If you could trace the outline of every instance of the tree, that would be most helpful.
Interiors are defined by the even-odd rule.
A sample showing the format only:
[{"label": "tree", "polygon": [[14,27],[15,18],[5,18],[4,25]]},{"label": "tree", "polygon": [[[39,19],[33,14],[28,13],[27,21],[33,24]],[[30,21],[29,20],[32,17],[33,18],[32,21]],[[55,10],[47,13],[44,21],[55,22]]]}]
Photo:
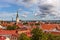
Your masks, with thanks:
[{"label": "tree", "polygon": [[34,40],[47,40],[47,36],[46,38],[45,35],[42,30],[38,28],[34,28],[31,33],[32,33],[32,35],[31,39]]},{"label": "tree", "polygon": [[55,34],[54,39],[55,40],[60,40],[60,35],[58,35],[56,36]]},{"label": "tree", "polygon": [[50,33],[48,35],[48,40],[60,40],[60,35],[54,35]]},{"label": "tree", "polygon": [[36,23],[35,26],[40,26],[40,24],[38,23]]},{"label": "tree", "polygon": [[15,25],[11,26],[7,26],[7,30],[13,30],[17,29],[17,26]]},{"label": "tree", "polygon": [[47,34],[48,36],[48,40],[55,40],[55,36],[53,34],[49,33]]},{"label": "tree", "polygon": [[18,38],[18,40],[30,40],[30,39],[29,36],[28,38],[26,34],[22,33]]},{"label": "tree", "polygon": [[13,29],[10,25],[9,27],[8,25],[7,30],[13,30]]}]

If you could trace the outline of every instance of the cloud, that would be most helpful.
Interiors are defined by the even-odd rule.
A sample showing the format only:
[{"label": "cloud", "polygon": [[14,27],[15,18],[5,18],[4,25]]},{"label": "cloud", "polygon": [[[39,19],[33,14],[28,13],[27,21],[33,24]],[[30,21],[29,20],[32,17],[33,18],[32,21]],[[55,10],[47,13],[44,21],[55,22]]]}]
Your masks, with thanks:
[{"label": "cloud", "polygon": [[[60,12],[59,12],[60,11],[60,4],[59,3],[60,3],[60,0],[53,0],[53,1],[52,0],[46,0],[46,1],[45,0],[36,0],[34,1],[34,0],[29,0],[29,1],[28,0],[23,0],[23,3],[29,3],[25,5],[28,5],[28,4],[35,4],[36,7],[35,8],[37,8],[37,10],[35,9],[34,10],[36,10],[36,13],[34,13],[34,16],[38,18],[37,16],[40,16],[40,18],[46,18],[46,16],[50,17],[51,20],[53,18],[53,19],[57,17],[59,18],[60,17]],[[39,13],[38,11],[40,11]],[[51,17],[51,16],[53,16]],[[38,7],[38,8],[37,7]],[[48,19],[49,19],[49,18]]]},{"label": "cloud", "polygon": [[[47,19],[48,18],[49,19],[60,18],[60,0],[1,0],[0,2],[4,2],[12,4],[19,5],[17,6],[24,5],[22,6],[29,8],[27,7],[31,8],[28,10],[33,9],[30,7],[34,7],[33,8],[34,15],[32,15],[38,18],[39,15],[40,17],[40,19]],[[22,17],[27,17],[29,15],[24,13],[26,12],[22,12],[25,14],[22,14]]]},{"label": "cloud", "polygon": [[27,2],[35,4],[39,2],[36,0],[23,0],[23,2],[26,2],[27,4]]},{"label": "cloud", "polygon": [[25,18],[28,16],[24,14],[21,16]]},{"label": "cloud", "polygon": [[22,17],[27,18],[29,13],[30,12],[24,11],[23,12],[22,16],[21,14]]},{"label": "cloud", "polygon": [[37,0],[0,0],[0,2],[4,2],[12,4],[15,4],[19,6],[21,5],[28,6],[29,7],[34,5],[32,4],[36,4],[37,2]]},{"label": "cloud", "polygon": [[[44,1],[46,0],[41,0],[38,6],[38,10],[39,10],[41,14],[39,15],[38,11],[37,14],[34,15],[40,16],[40,17],[45,19],[48,14],[48,17],[50,17],[51,20],[53,17],[53,20],[55,16],[56,17],[60,17],[60,13],[59,10],[60,12],[59,8],[60,9],[59,5],[60,7],[59,1],[60,3],[60,0],[52,0],[54,1],[50,0],[48,0]],[[51,17],[52,15],[52,18]],[[50,18],[48,18],[48,19],[49,19]],[[58,18],[56,18],[56,19],[57,19]]]}]

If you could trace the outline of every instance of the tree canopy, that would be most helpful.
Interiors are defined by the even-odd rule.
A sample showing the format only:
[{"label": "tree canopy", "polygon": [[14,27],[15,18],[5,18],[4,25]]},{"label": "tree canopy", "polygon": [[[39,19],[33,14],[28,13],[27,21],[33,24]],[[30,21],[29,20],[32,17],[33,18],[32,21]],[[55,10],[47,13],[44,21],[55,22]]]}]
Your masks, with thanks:
[{"label": "tree canopy", "polygon": [[7,30],[16,30],[17,28],[17,26],[15,25],[11,26],[7,26]]},{"label": "tree canopy", "polygon": [[18,40],[30,40],[30,39],[29,36],[28,38],[26,34],[22,33],[18,38]]},{"label": "tree canopy", "polygon": [[44,36],[46,36],[41,29],[37,28],[36,28],[34,29],[33,29],[31,33],[32,33],[32,40],[47,40],[47,37]]}]

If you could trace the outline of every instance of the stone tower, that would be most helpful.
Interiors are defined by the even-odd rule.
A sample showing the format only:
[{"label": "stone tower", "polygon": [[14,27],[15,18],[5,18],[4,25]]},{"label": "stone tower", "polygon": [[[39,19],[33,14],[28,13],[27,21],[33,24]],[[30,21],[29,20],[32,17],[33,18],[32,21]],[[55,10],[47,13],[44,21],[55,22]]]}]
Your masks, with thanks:
[{"label": "stone tower", "polygon": [[17,10],[16,19],[16,24],[20,23],[19,22],[19,19],[18,12]]}]

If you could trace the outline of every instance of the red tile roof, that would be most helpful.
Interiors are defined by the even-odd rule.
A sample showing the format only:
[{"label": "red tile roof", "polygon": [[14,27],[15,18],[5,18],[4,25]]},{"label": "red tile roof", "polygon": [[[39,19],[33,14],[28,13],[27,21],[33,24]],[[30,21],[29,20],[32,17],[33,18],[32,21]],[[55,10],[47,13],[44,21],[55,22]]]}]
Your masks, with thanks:
[{"label": "red tile roof", "polygon": [[16,30],[0,30],[0,34],[7,35],[16,35],[17,36]]},{"label": "red tile roof", "polygon": [[53,30],[55,28],[60,29],[60,25],[58,24],[41,24],[41,29],[44,30]]},{"label": "red tile roof", "polygon": [[[60,35],[60,24],[41,24],[41,29],[47,32],[49,32],[56,35]],[[55,29],[57,30],[54,30]]]},{"label": "red tile roof", "polygon": [[20,30],[19,29],[18,34],[24,33],[29,37],[33,36],[31,34],[31,30]]},{"label": "red tile roof", "polygon": [[19,23],[16,25],[20,28],[23,27],[23,24]]},{"label": "red tile roof", "polygon": [[6,38],[7,37],[1,36],[0,35],[0,40],[5,40]]}]

